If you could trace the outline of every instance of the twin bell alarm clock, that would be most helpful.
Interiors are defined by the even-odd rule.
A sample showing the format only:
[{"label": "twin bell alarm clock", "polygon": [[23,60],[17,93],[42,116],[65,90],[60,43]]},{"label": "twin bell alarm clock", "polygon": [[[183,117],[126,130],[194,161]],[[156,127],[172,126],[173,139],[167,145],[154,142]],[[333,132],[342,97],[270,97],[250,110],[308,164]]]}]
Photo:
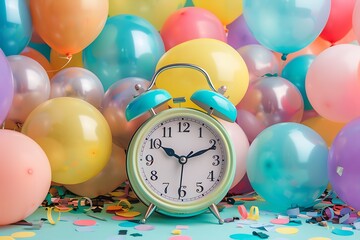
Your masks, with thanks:
[{"label": "twin bell alarm clock", "polygon": [[[151,117],[141,125],[132,138],[128,147],[126,168],[129,182],[132,189],[137,196],[148,208],[142,221],[143,224],[154,211],[173,217],[188,217],[203,213],[209,209],[218,220],[220,224],[224,222],[220,215],[216,205],[225,197],[234,179],[236,167],[236,158],[233,144],[225,128],[215,117],[223,119],[231,122],[235,121],[237,112],[235,107],[223,94],[223,86],[218,92],[214,87],[209,76],[205,70],[193,64],[180,63],[167,65],[159,69],[154,75],[147,90],[144,90],[129,103],[125,112],[127,120],[130,121],[148,112],[152,113]],[[201,72],[206,79],[211,90],[199,90],[192,94],[190,100],[205,111],[188,108],[175,108],[164,110],[159,113],[155,113],[155,108],[171,100],[172,96],[165,89],[152,89],[159,74],[173,68],[190,68]],[[138,91],[142,86],[136,86]]]}]

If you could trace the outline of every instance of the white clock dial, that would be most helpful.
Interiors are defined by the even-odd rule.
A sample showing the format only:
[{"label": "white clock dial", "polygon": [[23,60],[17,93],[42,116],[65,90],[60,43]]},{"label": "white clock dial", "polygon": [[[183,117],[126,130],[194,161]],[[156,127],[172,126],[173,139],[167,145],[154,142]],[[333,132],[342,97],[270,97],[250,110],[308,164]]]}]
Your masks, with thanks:
[{"label": "white clock dial", "polygon": [[149,133],[144,136],[143,143],[139,154],[138,163],[139,170],[146,185],[163,198],[173,201],[182,202],[194,201],[203,197],[213,191],[224,176],[224,170],[226,166],[226,154],[222,137],[209,125],[200,119],[192,117],[176,117],[167,119],[155,125]]}]

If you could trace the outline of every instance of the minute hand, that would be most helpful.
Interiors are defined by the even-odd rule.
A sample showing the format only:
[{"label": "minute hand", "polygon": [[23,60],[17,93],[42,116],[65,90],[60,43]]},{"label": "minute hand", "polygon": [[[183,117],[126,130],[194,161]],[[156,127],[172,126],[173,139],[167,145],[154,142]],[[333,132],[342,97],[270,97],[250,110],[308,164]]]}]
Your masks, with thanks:
[{"label": "minute hand", "polygon": [[215,144],[216,142],[214,141],[213,145],[210,147],[206,149],[204,149],[194,153],[195,154],[191,154],[189,157],[188,155],[188,159],[194,157],[201,155],[210,150],[215,150],[216,148]]}]

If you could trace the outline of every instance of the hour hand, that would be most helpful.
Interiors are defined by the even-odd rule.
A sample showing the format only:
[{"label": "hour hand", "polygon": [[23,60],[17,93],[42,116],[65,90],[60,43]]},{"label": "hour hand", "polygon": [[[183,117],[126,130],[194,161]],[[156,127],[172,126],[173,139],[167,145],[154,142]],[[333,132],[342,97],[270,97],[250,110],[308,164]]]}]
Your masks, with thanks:
[{"label": "hour hand", "polygon": [[177,157],[175,158],[180,159],[180,155],[179,157],[172,148],[169,148],[161,146],[161,147],[165,152],[168,156],[173,157]]}]

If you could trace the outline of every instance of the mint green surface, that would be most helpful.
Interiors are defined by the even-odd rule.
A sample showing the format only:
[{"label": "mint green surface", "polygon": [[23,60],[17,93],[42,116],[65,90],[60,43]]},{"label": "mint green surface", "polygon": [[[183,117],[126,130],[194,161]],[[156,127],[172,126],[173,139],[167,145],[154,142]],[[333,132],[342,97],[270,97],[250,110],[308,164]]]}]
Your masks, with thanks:
[{"label": "mint green surface", "polygon": [[[28,239],[55,240],[104,240],[117,239],[158,240],[166,240],[173,236],[171,232],[175,229],[177,225],[187,225],[188,229],[182,230],[182,235],[189,236],[193,240],[231,240],[230,235],[235,234],[250,234],[254,231],[261,231],[245,225],[241,228],[237,226],[237,222],[224,223],[223,225],[219,225],[216,218],[211,213],[206,213],[188,218],[175,218],[153,213],[146,223],[154,226],[154,230],[150,231],[140,231],[136,230],[132,227],[119,227],[120,221],[115,221],[110,218],[115,215],[106,213],[104,209],[102,213],[92,213],[95,215],[103,217],[108,221],[97,220],[82,214],[62,213],[61,218],[68,221],[59,221],[55,226],[45,222],[40,230],[34,230],[27,226],[6,226],[0,227],[0,236],[9,236],[13,233],[21,231],[32,231],[36,233],[36,236]],[[263,232],[270,236],[270,240],[290,239],[293,240],[305,240],[316,237],[326,237],[334,240],[347,239],[351,240],[356,239],[360,239],[360,231],[354,230],[354,235],[348,237],[336,235],[330,232],[335,228],[348,227],[351,225],[333,225],[329,222],[329,228],[324,227],[314,224],[308,224],[302,219],[302,225],[297,227],[300,231],[296,234],[288,235],[280,234],[274,231],[270,232],[262,231]],[[276,217],[276,212],[270,212],[273,208],[266,203],[261,201],[250,201],[245,203],[248,211],[251,206],[255,205],[259,207],[260,211],[260,218],[258,223],[265,224],[270,224],[270,220]],[[97,221],[97,225],[92,227],[94,232],[79,232],[75,230],[80,227],[73,225],[74,221],[79,219],[91,219]],[[225,208],[220,214],[224,218],[240,217],[236,205]],[[27,218],[28,221],[37,221],[41,218],[46,218],[46,212],[44,208],[39,208],[36,212]],[[134,209],[139,211],[143,214],[135,219],[141,219],[146,209],[143,204],[139,203],[134,205]],[[127,235],[123,238],[118,234],[119,230],[127,230]],[[133,237],[129,235],[134,233],[139,233],[143,235],[142,237]],[[276,227],[287,227],[283,225],[276,225]],[[54,219],[58,216],[55,213]]]}]

